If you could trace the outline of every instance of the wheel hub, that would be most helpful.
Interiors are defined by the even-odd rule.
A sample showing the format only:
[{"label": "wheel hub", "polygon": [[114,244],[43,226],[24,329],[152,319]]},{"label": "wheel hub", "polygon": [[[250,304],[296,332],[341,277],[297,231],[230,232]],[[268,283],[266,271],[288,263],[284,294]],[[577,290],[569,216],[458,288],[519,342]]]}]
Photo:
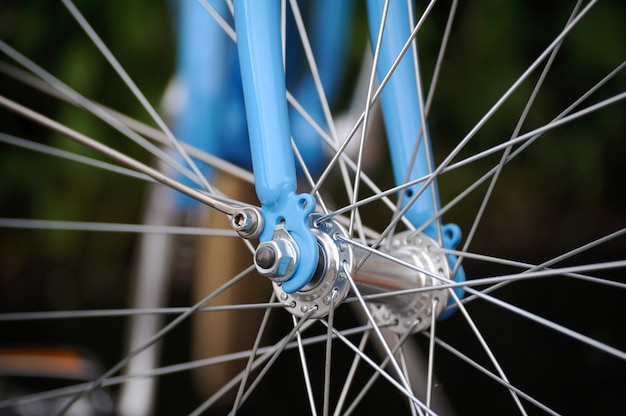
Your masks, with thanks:
[{"label": "wheel hub", "polygon": [[327,315],[332,307],[338,306],[347,295],[350,288],[349,280],[346,273],[351,271],[354,266],[354,255],[352,246],[336,237],[340,236],[348,239],[348,233],[340,224],[333,220],[326,221],[316,226],[316,220],[321,216],[313,214],[309,220],[312,232],[316,238],[319,250],[319,262],[317,270],[309,283],[301,290],[290,294],[283,292],[280,281],[273,281],[274,290],[279,299],[294,306],[287,309],[295,316],[302,317],[313,309],[315,310],[309,317],[314,318],[320,318]]},{"label": "wheel hub", "polygon": [[[447,304],[449,293],[447,289],[436,289],[450,277],[450,267],[445,255],[441,253],[439,243],[425,234],[408,231],[395,235],[389,248],[381,251],[399,260],[402,264],[371,253],[357,272],[355,279],[362,294],[373,294],[415,289],[419,291],[406,294],[374,298],[368,306],[378,324],[386,324],[393,332],[403,333],[412,328],[414,333],[430,327],[432,315],[439,316]],[[355,254],[357,257],[365,255],[358,248]]]},{"label": "wheel hub", "polygon": [[[255,263],[260,272],[272,280],[273,288],[280,301],[289,305],[286,309],[294,315],[300,317],[307,315],[312,318],[326,317],[331,308],[338,306],[348,295],[350,284],[347,273],[351,274],[361,294],[369,297],[368,306],[377,324],[385,326],[398,333],[404,333],[409,330],[417,332],[429,327],[433,318],[439,316],[448,304],[449,290],[437,288],[450,279],[451,270],[448,261],[435,240],[424,234],[407,231],[394,235],[391,244],[384,244],[377,254],[346,242],[349,236],[344,227],[334,220],[328,220],[316,225],[320,215],[314,214],[309,219],[310,230],[315,237],[319,251],[319,261],[317,269],[308,284],[298,291],[289,294],[282,289],[282,283],[289,275],[294,267],[294,261],[298,256],[297,247],[289,239],[289,234],[278,226],[274,234],[275,240],[260,244],[255,255]],[[360,264],[359,270],[354,274],[353,269]]]}]

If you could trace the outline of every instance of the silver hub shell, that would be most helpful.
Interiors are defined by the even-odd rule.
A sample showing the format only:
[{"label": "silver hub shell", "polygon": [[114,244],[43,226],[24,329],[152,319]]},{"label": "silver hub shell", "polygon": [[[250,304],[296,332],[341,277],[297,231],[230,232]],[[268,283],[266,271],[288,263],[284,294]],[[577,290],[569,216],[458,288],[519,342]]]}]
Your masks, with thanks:
[{"label": "silver hub shell", "polygon": [[[384,297],[379,299],[372,300],[369,307],[377,323],[388,325],[393,322],[388,328],[397,333],[404,333],[412,327],[414,333],[430,327],[433,312],[437,317],[447,305],[449,293],[448,289],[435,289],[449,279],[450,268],[445,255],[438,250],[439,244],[433,239],[425,235],[407,231],[394,236],[391,247],[385,252],[407,264],[402,265],[372,254],[367,259],[356,274],[357,285],[363,295],[381,293],[398,290],[430,287],[434,290],[420,291],[415,293]],[[356,252],[357,258],[362,253]]]}]

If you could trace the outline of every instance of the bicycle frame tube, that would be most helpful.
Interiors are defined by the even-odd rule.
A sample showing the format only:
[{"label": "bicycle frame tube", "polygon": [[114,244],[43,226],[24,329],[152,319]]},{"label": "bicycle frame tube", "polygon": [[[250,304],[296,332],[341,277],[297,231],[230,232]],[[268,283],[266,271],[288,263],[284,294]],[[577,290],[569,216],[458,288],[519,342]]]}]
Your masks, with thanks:
[{"label": "bicycle frame tube", "polygon": [[[410,48],[400,61],[386,85],[381,95],[381,100],[393,170],[396,183],[401,184],[428,175],[433,171],[432,154],[427,127],[422,124],[423,116],[423,106],[418,91],[418,76]],[[461,238],[461,232],[457,224],[447,224],[442,227],[440,219],[432,220],[440,207],[437,184],[435,180],[422,191],[423,185],[419,183],[407,188],[402,194],[401,207],[413,202],[404,215],[414,226],[419,227],[428,222],[423,232],[436,240],[440,240],[444,248],[455,249]],[[389,1],[386,21],[391,23],[385,25],[376,69],[378,78],[381,82],[395,62],[411,33],[407,1]],[[368,0],[368,13],[371,43],[376,46],[385,1],[381,0]],[[458,281],[465,281],[465,271],[459,266],[453,280]],[[458,258],[452,255],[446,255],[451,268],[455,268]],[[463,289],[454,289],[460,299],[463,295]],[[420,142],[415,153],[416,139]],[[450,313],[443,313],[440,317],[445,318]]]},{"label": "bicycle frame tube", "polygon": [[[420,101],[418,94],[417,76],[411,50],[407,50],[382,92],[381,99],[394,175],[396,183],[400,184],[429,174],[429,160],[432,160],[430,145],[424,136],[425,128],[423,128]],[[382,81],[394,63],[410,35],[410,23],[406,1],[390,1],[385,21],[393,23],[385,25],[377,66],[378,79]],[[424,190],[407,211],[405,215],[413,225],[419,226],[432,218],[440,204],[435,181]],[[368,10],[371,44],[376,45],[385,1],[378,0],[368,0]],[[423,185],[418,184],[406,189],[403,194],[402,204],[404,208]],[[437,229],[441,222],[437,220],[429,224],[423,231],[436,240],[441,237]],[[419,140],[418,150],[413,161],[416,140]]]},{"label": "bicycle frame tube", "polygon": [[[179,17],[176,23],[178,30],[177,80],[175,102],[169,105],[174,107],[174,126],[176,134],[182,141],[213,154],[219,154],[219,141],[215,139],[220,136],[221,132],[218,108],[226,95],[225,86],[229,68],[225,65],[215,65],[215,57],[224,55],[229,43],[226,35],[220,27],[212,22],[212,18],[205,12],[196,0],[181,0],[177,9]],[[188,208],[195,205],[195,200],[176,192],[176,200],[179,208]],[[206,164],[199,165],[204,173],[210,176],[213,171]],[[179,179],[191,187],[193,182],[184,177]]]},{"label": "bicycle frame tube", "polygon": [[237,46],[240,63],[256,189],[257,195],[261,203],[264,220],[264,228],[259,238],[262,243],[272,239],[275,226],[282,224],[296,242],[298,253],[293,275],[282,283],[283,290],[288,293],[298,291],[307,284],[317,268],[318,260],[318,249],[316,240],[309,228],[308,218],[315,208],[315,199],[309,194],[296,195],[297,180],[291,143],[280,33],[280,1],[235,0],[235,24],[237,32]]}]

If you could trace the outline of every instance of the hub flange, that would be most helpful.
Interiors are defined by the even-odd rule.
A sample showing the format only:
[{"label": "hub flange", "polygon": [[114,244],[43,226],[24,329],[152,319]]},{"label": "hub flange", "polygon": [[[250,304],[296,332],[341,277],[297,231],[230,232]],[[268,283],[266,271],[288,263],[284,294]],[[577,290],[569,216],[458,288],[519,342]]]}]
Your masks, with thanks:
[{"label": "hub flange", "polygon": [[288,309],[292,314],[299,317],[303,316],[312,309],[316,309],[309,317],[314,318],[320,318],[327,315],[330,310],[331,306],[337,307],[346,297],[350,287],[346,272],[352,270],[354,263],[354,254],[351,245],[338,239],[337,235],[348,239],[347,231],[337,222],[333,220],[329,220],[316,225],[316,221],[321,215],[314,214],[310,216],[309,221],[312,233],[316,238],[319,250],[319,262],[316,272],[308,284],[299,291],[289,294],[283,291],[281,287],[281,282],[273,281],[274,290],[279,299],[283,302],[291,303],[294,307]]}]

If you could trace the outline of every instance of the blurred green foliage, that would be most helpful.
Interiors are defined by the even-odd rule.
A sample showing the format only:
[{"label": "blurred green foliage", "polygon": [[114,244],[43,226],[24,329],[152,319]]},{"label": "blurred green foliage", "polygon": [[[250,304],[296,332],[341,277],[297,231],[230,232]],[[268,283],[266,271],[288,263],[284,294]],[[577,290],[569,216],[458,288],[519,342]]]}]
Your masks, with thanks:
[{"label": "blurred green foliage", "polygon": [[[60,231],[3,230],[0,239],[0,280],[3,288],[3,309],[38,309],[125,305],[134,250],[132,235],[105,235]],[[3,144],[0,153],[0,215],[4,217],[135,223],[140,219],[145,185],[139,181],[14,147]],[[63,6],[56,2],[28,1],[10,1],[0,4],[0,38],[83,95],[145,122],[150,122],[148,116]],[[164,2],[138,1],[120,1],[105,2],[77,2],[77,6],[149,100],[157,109],[173,70],[175,50],[169,12]],[[151,159],[134,144],[86,113],[4,77],[1,93],[76,130],[149,164]],[[0,114],[3,132],[105,161],[101,155],[71,140],[32,123],[3,109]],[[12,63],[7,56],[2,61]]]}]

